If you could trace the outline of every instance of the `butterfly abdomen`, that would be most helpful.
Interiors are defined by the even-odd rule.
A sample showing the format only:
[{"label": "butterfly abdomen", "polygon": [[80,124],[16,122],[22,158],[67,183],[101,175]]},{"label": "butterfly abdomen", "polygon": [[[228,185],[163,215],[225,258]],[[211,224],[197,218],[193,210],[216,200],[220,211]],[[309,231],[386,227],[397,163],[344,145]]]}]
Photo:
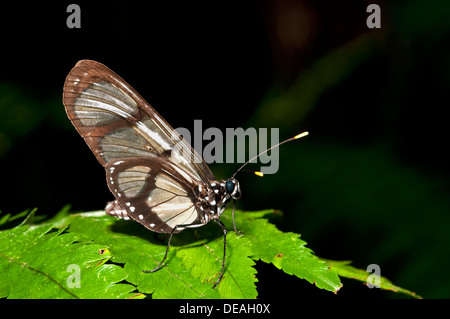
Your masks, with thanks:
[{"label": "butterfly abdomen", "polygon": [[113,201],[108,202],[105,208],[105,212],[109,215],[114,217],[126,220],[129,220],[130,218],[128,215],[127,211],[119,204],[117,200]]}]

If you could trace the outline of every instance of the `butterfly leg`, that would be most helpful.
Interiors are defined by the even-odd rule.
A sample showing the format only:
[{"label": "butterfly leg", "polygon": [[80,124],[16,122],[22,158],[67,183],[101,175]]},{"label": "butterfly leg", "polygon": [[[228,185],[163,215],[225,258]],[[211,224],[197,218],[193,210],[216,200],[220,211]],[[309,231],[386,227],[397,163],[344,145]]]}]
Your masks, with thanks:
[{"label": "butterfly leg", "polygon": [[152,270],[148,271],[147,270],[143,270],[144,273],[152,273],[160,269],[162,266],[167,257],[170,245],[171,240],[174,233],[174,232],[178,226],[178,225],[173,228],[171,233],[170,234],[168,242],[166,249],[166,251],[163,259],[159,264],[157,267]]},{"label": "butterfly leg", "polygon": [[[232,214],[233,226],[234,230],[237,234],[242,236],[243,234],[236,229],[235,220],[235,199],[233,199],[233,205]],[[229,203],[229,201],[227,201],[221,208],[218,214],[219,217],[226,209]]]},{"label": "butterfly leg", "polygon": [[223,276],[225,267],[226,249],[226,240],[227,230],[222,222],[218,219],[214,219],[215,222],[219,224],[223,231],[224,237],[224,248],[222,266],[221,271],[218,279],[212,287],[214,290],[221,280]]},{"label": "butterfly leg", "polygon": [[233,206],[232,213],[233,227],[235,231],[237,234],[242,236],[243,234],[236,229],[235,220],[235,201],[233,198]]},{"label": "butterfly leg", "polygon": [[176,225],[172,230],[170,234],[164,257],[157,267],[152,270],[143,270],[144,273],[152,273],[160,269],[162,266],[167,257],[170,245],[171,240],[174,233],[177,228],[195,228],[199,227],[204,226],[203,222],[202,224],[194,224],[180,225]]}]

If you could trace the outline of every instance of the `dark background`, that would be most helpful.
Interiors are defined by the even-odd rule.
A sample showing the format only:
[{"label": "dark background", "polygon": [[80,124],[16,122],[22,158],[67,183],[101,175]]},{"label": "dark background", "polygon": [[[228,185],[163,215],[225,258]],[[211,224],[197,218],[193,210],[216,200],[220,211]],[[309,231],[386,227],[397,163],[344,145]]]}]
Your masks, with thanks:
[{"label": "dark background", "polygon": [[[306,139],[281,146],[279,172],[261,179],[250,174],[239,176],[243,193],[237,208],[249,210],[272,208],[282,210],[285,216],[276,222],[281,230],[298,232],[319,257],[352,261],[355,266],[364,269],[370,264],[380,264],[382,274],[397,284],[428,298],[446,298],[450,297],[449,252],[450,235],[448,94],[450,79],[450,4],[445,1],[384,1],[321,2],[302,0],[267,0],[261,1],[191,2],[77,2],[81,8],[81,29],[69,29],[66,25],[68,1],[52,4],[34,2],[3,6],[0,10],[1,46],[0,73],[0,161],[1,169],[0,208],[3,213],[17,213],[37,206],[41,215],[52,215],[69,202],[74,210],[100,210],[112,197],[107,188],[103,169],[67,119],[61,99],[65,77],[78,60],[88,58],[104,63],[131,84],[174,127],[192,128],[194,119],[203,119],[203,128],[256,127],[279,128],[282,140],[307,129],[311,134]],[[368,288],[360,283],[343,279],[344,287],[336,296],[276,270],[273,266],[257,263],[260,297],[272,298],[316,296],[334,298],[356,297],[373,298],[399,297],[393,293]],[[381,5],[382,29],[368,29],[366,8],[371,2]],[[211,164],[217,178],[228,178],[240,164]]]}]

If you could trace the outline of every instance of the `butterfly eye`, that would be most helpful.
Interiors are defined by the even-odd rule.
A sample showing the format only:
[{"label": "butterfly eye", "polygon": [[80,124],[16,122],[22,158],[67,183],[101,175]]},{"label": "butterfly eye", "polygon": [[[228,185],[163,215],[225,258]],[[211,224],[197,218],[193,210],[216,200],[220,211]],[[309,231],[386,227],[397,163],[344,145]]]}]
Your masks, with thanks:
[{"label": "butterfly eye", "polygon": [[233,193],[235,186],[235,184],[231,181],[227,181],[225,185],[226,191],[231,194],[232,193]]},{"label": "butterfly eye", "polygon": [[225,185],[225,189],[228,194],[230,194],[233,199],[238,199],[241,197],[241,193],[240,189],[239,182],[233,178],[229,179],[231,180],[226,181]]}]

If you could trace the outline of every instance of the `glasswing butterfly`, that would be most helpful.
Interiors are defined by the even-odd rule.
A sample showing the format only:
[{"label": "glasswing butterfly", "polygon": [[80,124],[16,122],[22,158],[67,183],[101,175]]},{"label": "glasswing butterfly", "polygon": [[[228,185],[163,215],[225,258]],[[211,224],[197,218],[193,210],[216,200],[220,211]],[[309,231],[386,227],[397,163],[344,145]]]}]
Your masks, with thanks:
[{"label": "glasswing butterfly", "polygon": [[227,229],[219,218],[233,198],[233,226],[237,233],[234,218],[234,200],[239,199],[241,195],[240,184],[234,177],[246,164],[275,147],[308,134],[305,132],[271,147],[242,165],[228,180],[217,181],[208,166],[194,149],[135,90],[114,72],[102,64],[91,60],[80,60],[67,76],[64,86],[63,100],[68,117],[106,171],[107,184],[115,199],[107,204],[105,208],[106,214],[120,218],[135,220],[151,231],[170,234],[164,258],[156,268],[147,272],[153,272],[161,268],[167,256],[172,235],[188,228],[195,228],[203,226],[212,220],[221,227],[224,237],[224,249],[221,272],[213,288],[220,282],[224,273]]}]

